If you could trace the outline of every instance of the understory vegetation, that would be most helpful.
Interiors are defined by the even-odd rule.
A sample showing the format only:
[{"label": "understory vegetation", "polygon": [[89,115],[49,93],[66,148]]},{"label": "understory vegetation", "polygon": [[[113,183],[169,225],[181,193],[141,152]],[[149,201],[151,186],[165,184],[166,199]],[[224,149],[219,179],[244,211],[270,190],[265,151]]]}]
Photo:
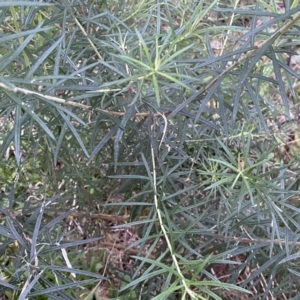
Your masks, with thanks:
[{"label": "understory vegetation", "polygon": [[0,3],[0,217],[0,299],[142,299],[254,299],[298,299],[300,280],[299,129],[300,0],[288,1],[117,0],[76,0],[4,1]]}]

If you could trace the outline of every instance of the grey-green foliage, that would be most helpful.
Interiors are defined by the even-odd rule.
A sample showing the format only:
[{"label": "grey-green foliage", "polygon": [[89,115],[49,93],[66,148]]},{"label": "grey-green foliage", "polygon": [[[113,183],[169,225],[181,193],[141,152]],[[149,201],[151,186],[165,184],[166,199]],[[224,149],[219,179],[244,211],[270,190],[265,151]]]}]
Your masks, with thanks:
[{"label": "grey-green foliage", "polygon": [[[129,274],[117,273],[123,280],[119,297],[139,290],[139,299],[240,299],[243,295],[249,299],[289,298],[296,297],[299,278],[299,213],[297,129],[287,129],[277,120],[284,115],[286,124],[297,118],[297,70],[290,60],[299,41],[300,10],[295,0],[290,8],[280,9],[279,3],[232,4],[215,1],[79,1],[60,0],[44,2],[22,1],[0,2],[1,37],[0,60],[1,181],[2,187],[1,258],[17,252],[16,261],[8,260],[8,267],[3,268],[2,291],[21,299],[37,297],[43,291],[52,299],[74,299],[85,296],[97,285],[94,280],[106,279],[101,275],[67,266],[61,248],[70,248],[72,258],[78,246],[95,240],[84,240],[77,232],[84,230],[85,237],[103,237],[103,231],[79,224],[72,233],[66,225],[73,203],[82,211],[95,212],[96,206],[109,215],[130,212],[130,225],[136,226],[140,238],[130,246],[141,249],[134,258],[136,263]],[[67,212],[55,217],[50,211]],[[121,195],[122,201],[109,201]],[[145,248],[149,256],[143,257]]]}]

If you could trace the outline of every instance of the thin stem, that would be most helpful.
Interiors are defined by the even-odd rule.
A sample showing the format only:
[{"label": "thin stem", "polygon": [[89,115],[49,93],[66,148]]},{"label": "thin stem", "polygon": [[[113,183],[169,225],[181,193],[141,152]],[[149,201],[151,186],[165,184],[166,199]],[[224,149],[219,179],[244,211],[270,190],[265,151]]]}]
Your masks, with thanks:
[{"label": "thin stem", "polygon": [[[159,223],[163,233],[169,249],[174,264],[178,273],[178,274],[181,278],[182,283],[185,289],[185,293],[184,294],[188,293],[192,300],[198,298],[196,294],[187,286],[186,280],[180,269],[179,264],[172,248],[172,246],[167,232],[163,223],[161,211],[159,207],[157,193],[157,187],[156,170],[155,157],[154,150],[152,144],[151,145],[151,153],[153,172],[153,184],[154,198],[154,202],[158,217]],[[184,299],[186,298],[181,298]]]}]

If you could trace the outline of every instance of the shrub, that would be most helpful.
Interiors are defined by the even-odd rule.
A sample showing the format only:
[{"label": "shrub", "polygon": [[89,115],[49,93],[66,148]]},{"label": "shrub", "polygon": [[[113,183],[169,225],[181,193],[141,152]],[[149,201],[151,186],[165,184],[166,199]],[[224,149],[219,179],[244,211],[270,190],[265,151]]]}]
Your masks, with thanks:
[{"label": "shrub", "polygon": [[281,7],[279,2],[266,3],[203,1],[64,1],[43,2],[23,1],[1,2],[0,120],[2,124],[1,137],[1,226],[2,294],[9,298],[41,298],[42,294],[52,299],[109,299],[113,297],[135,299],[296,299],[300,272],[297,260],[299,243],[298,140],[298,94],[297,51],[300,13],[295,0],[291,7]]}]

